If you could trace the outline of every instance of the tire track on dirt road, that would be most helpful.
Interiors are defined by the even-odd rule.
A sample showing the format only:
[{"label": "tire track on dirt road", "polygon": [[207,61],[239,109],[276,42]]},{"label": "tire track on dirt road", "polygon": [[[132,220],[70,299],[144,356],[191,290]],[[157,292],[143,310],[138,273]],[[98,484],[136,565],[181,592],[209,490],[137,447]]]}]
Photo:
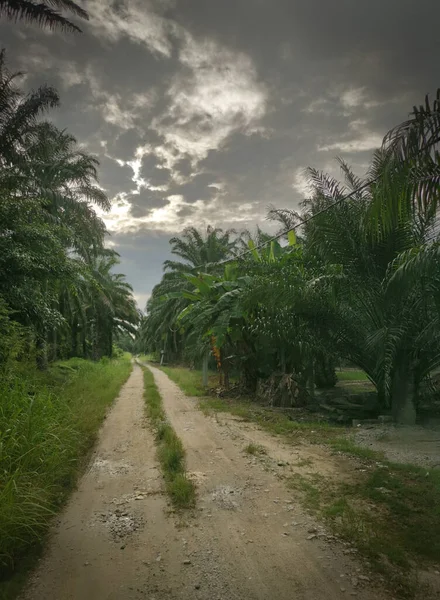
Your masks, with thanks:
[{"label": "tire track on dirt road", "polygon": [[76,491],[54,525],[46,550],[23,595],[24,600],[294,600],[338,600],[354,594],[362,600],[383,598],[376,588],[352,589],[340,575],[352,573],[360,566],[342,553],[342,548],[334,540],[329,544],[318,538],[307,540],[312,522],[295,504],[282,482],[257,462],[249,464],[228,429],[217,424],[198,410],[195,401],[186,397],[163,372],[151,367],[169,419],[187,451],[187,465],[198,485],[197,509],[180,515],[170,509],[156,459],[153,434],[145,422],[142,371],[137,364],[104,423],[89,468],[82,478]]}]

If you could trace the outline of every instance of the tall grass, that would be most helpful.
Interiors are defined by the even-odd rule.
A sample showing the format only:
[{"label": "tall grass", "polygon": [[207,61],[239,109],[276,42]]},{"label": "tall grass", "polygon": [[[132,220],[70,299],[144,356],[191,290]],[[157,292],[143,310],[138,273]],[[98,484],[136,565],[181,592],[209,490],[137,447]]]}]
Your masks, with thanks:
[{"label": "tall grass", "polygon": [[53,365],[47,374],[36,373],[31,367],[12,370],[0,375],[0,583],[4,596],[8,587],[14,587],[13,581],[8,582],[16,569],[17,564],[22,562],[28,552],[43,539],[52,516],[59,509],[75,482],[88,451],[94,443],[97,432],[108,408],[131,371],[129,356],[113,361],[104,359],[97,364],[80,359],[74,359]]}]

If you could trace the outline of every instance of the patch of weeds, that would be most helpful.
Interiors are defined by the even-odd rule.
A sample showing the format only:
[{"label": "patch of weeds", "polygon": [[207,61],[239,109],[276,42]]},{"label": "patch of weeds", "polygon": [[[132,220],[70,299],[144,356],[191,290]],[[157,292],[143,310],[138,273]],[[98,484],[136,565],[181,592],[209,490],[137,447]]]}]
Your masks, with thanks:
[{"label": "patch of weeds", "polygon": [[262,455],[266,454],[266,451],[264,447],[258,444],[253,443],[249,443],[244,449],[244,452],[250,455]]},{"label": "patch of weeds", "polygon": [[384,456],[383,452],[377,451],[362,447],[356,445],[352,438],[347,438],[337,437],[332,439],[327,440],[328,445],[335,451],[342,452],[361,459],[373,460],[377,460],[381,461],[384,460]]},{"label": "patch of weeds", "polygon": [[294,465],[296,467],[309,467],[313,465],[313,460],[310,458],[301,458],[303,459],[299,459]]},{"label": "patch of weeds", "polygon": [[415,598],[421,589],[414,566],[436,564],[440,559],[440,472],[434,470],[430,471],[416,467],[385,462],[379,466],[371,461],[368,469],[360,474],[355,483],[343,483],[313,475],[302,476],[298,474],[289,479],[288,485],[299,493],[305,507],[324,521],[337,535],[353,544],[360,554],[369,560],[372,569],[383,575],[397,596],[404,598]]},{"label": "patch of weeds", "polygon": [[148,368],[144,368],[144,397],[146,401],[147,413],[156,431],[156,440],[158,445],[157,452],[158,459],[164,476],[167,492],[176,508],[188,508],[195,505],[195,484],[187,478],[185,466],[185,452],[181,441],[170,424],[167,422],[162,403],[162,399],[155,383],[153,374]]},{"label": "patch of weeds", "polygon": [[313,443],[320,443],[332,438],[336,435],[340,435],[341,428],[333,426],[326,422],[306,421],[300,421],[292,420],[288,414],[259,405],[249,400],[240,400],[221,398],[205,398],[199,402],[199,407],[205,414],[209,414],[213,412],[227,412],[244,420],[257,423],[260,427],[273,434],[286,436],[287,440],[293,443],[298,439],[307,439]]},{"label": "patch of weeds", "polygon": [[316,512],[321,508],[322,494],[322,485],[321,487],[322,480],[321,476],[315,474],[311,476],[305,477],[299,474],[294,474],[288,481],[288,487],[296,490],[302,492],[305,507],[312,512]]},{"label": "patch of weeds", "polygon": [[395,531],[398,545],[405,548],[407,552],[436,562],[440,562],[440,472],[434,469],[430,470],[410,465],[387,463],[385,467],[375,469],[369,476],[365,484],[360,490],[365,499],[372,501],[388,514],[388,521]]},{"label": "patch of weeds", "polygon": [[[198,370],[190,370],[184,367],[171,367],[163,366],[159,368],[169,376],[182,390],[187,396],[198,397],[205,396],[207,392],[203,385],[203,380],[202,371]],[[213,377],[217,377],[211,375],[210,380],[212,381]]]}]

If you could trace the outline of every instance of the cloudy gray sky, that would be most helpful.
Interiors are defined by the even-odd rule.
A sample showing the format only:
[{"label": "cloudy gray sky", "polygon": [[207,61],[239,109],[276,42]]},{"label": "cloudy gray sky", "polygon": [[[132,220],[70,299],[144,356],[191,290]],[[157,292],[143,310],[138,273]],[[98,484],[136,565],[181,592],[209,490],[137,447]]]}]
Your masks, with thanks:
[{"label": "cloudy gray sky", "polygon": [[342,156],[362,173],[387,129],[405,119],[412,106],[440,86],[438,59],[440,52],[440,1],[428,0],[232,0],[77,0],[90,14],[90,23],[81,23],[83,35],[64,35],[40,30],[34,26],[5,24],[0,25],[0,44],[7,49],[9,67],[27,71],[26,86],[35,87],[45,82],[58,87],[63,105],[51,116],[61,128],[68,128],[89,151],[97,154],[101,162],[100,183],[114,200],[112,212],[105,217],[111,236],[110,243],[122,254],[122,269],[133,286],[140,308],[160,278],[163,260],[169,257],[168,239],[190,225],[203,227],[209,224],[239,228],[264,225],[268,205],[296,208],[306,192],[303,170],[309,165],[335,173],[334,156]]}]

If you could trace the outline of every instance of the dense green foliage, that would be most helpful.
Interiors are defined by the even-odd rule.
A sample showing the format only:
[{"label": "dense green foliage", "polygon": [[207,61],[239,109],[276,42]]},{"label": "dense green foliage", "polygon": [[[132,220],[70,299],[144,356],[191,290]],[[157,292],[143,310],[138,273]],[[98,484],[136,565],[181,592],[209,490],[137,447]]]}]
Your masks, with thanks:
[{"label": "dense green foliage", "polygon": [[10,74],[5,65],[3,52],[0,57],[0,300],[3,315],[8,310],[10,318],[23,327],[22,335],[26,338],[22,350],[28,354],[34,354],[40,367],[45,369],[48,360],[78,356],[98,359],[112,354],[113,335],[123,331],[133,332],[138,316],[130,286],[124,280],[124,276],[113,273],[118,261],[117,254],[104,246],[106,229],[93,206],[106,210],[110,207],[109,201],[97,182],[97,160],[83,151],[72,136],[41,119],[42,113],[58,104],[58,95],[53,88],[43,87],[26,95],[16,84],[18,74]]},{"label": "dense green foliage", "polygon": [[264,386],[272,401],[283,404],[305,404],[314,394],[315,387],[330,387],[336,384],[335,363],[342,359],[363,370],[377,388],[381,410],[391,410],[396,420],[410,422],[414,420],[423,390],[428,389],[431,375],[440,364],[439,287],[437,212],[440,188],[440,92],[433,103],[415,109],[411,119],[388,134],[381,149],[374,154],[371,167],[365,178],[361,179],[341,160],[344,184],[323,173],[309,169],[310,198],[304,201],[302,215],[289,211],[272,209],[268,217],[279,221],[285,230],[277,240],[271,240],[258,229],[256,241],[247,233],[239,235],[209,228],[205,237],[192,228],[171,242],[172,250],[183,262],[166,262],[164,278],[154,290],[138,335],[138,349],[148,353],[165,352],[165,360],[187,360],[198,363],[209,354],[218,367],[222,383],[228,387],[230,370],[238,371],[247,390],[258,394]]},{"label": "dense green foliage", "polygon": [[[108,407],[129,375],[131,368],[129,356],[114,360],[104,359],[95,363],[78,358],[53,364],[44,374],[26,365],[2,374],[0,381],[0,553],[0,568],[1,578],[7,578],[26,552],[41,540],[48,528],[49,520],[66,498],[76,480],[84,458],[94,441],[96,434]],[[5,588],[15,583],[4,581],[0,584]]]}]

